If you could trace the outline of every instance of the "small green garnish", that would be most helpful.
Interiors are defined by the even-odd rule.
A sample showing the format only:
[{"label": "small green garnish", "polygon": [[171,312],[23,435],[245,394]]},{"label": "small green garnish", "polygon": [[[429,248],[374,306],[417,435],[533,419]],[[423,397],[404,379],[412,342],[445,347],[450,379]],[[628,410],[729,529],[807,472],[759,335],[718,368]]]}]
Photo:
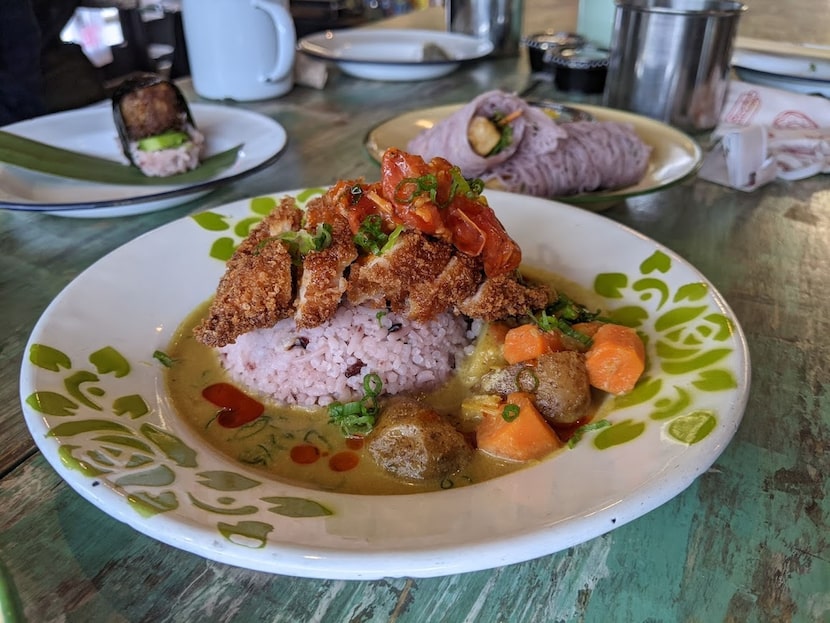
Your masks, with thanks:
[{"label": "small green garnish", "polygon": [[450,169],[452,180],[449,201],[459,194],[471,199],[476,199],[483,192],[484,184],[482,180],[478,178],[465,178],[462,173],[460,167],[454,166]]},{"label": "small green garnish", "polygon": [[[406,204],[412,203],[418,196],[427,195],[431,202],[436,203],[439,185],[437,176],[433,174],[426,174],[416,178],[404,178],[396,186],[394,197],[394,202]],[[478,198],[484,190],[484,182],[478,178],[465,178],[459,167],[454,166],[450,169],[451,183],[446,202],[438,205],[443,209],[448,206],[456,196],[462,195],[472,199]]]},{"label": "small green garnish", "polygon": [[380,310],[382,311],[377,312],[376,317],[378,324],[380,328],[383,328],[383,324],[382,321],[383,317],[387,315],[388,311],[384,310]]},{"label": "small green garnish", "polygon": [[[416,178],[404,178],[396,185],[394,196],[394,201],[398,203],[408,204],[413,202],[415,198],[421,195],[427,194],[432,202],[436,201],[438,186],[438,178],[433,174],[426,174]],[[410,189],[413,185],[414,187],[409,194],[402,194]]]},{"label": "small green garnish", "polygon": [[155,350],[153,353],[153,357],[166,367],[171,368],[175,360],[161,350]]},{"label": "small green garnish", "polygon": [[573,301],[564,294],[559,294],[557,300],[550,304],[537,315],[530,314],[533,321],[544,331],[558,330],[567,336],[576,340],[587,347],[593,342],[591,337],[574,329],[573,324],[593,321],[599,318],[599,311],[593,312]]},{"label": "small green garnish", "polygon": [[573,448],[581,440],[585,433],[592,431],[597,430],[611,426],[611,423],[605,419],[604,419],[589,423],[576,429],[568,442],[568,447]]},{"label": "small green garnish", "polygon": [[400,235],[404,230],[404,225],[399,225],[389,234],[386,242],[380,250],[380,254],[386,253],[388,251],[392,248]]},{"label": "small green garnish", "polygon": [[364,395],[362,399],[346,403],[334,402],[328,406],[329,422],[339,426],[343,435],[347,437],[356,436],[365,436],[373,429],[379,410],[378,397],[382,390],[383,384],[379,374],[371,373],[365,376],[363,380]]},{"label": "small green garnish", "polygon": [[374,255],[381,255],[391,249],[401,233],[404,229],[403,225],[398,225],[390,234],[386,234],[382,228],[382,220],[380,216],[375,213],[366,217],[363,221],[354,237],[354,241],[356,246]]},{"label": "small green garnish", "polygon": [[531,368],[522,368],[516,375],[515,379],[516,385],[519,390],[534,393],[538,390],[540,384],[540,380],[536,373]]},{"label": "small green garnish", "polygon": [[382,220],[380,216],[376,214],[371,214],[364,219],[354,237],[354,242],[356,246],[366,251],[375,255],[379,255],[382,247],[386,244],[389,236],[382,231]]},{"label": "small green garnish", "polygon": [[500,128],[500,138],[498,142],[486,156],[489,157],[499,153],[508,147],[512,143],[513,137],[513,128],[509,125],[502,125],[498,123],[497,124]]},{"label": "small green garnish", "polygon": [[502,412],[502,418],[507,422],[511,422],[518,418],[520,413],[520,408],[517,404],[510,403],[505,405]]},{"label": "small green garnish", "polygon": [[382,390],[383,385],[382,380],[378,374],[374,373],[370,373],[365,376],[363,380],[363,385],[364,391],[367,396],[378,396]]},{"label": "small green garnish", "polygon": [[256,247],[255,252],[257,254],[267,245],[274,241],[280,241],[287,244],[289,253],[295,263],[301,263],[304,256],[313,251],[320,251],[330,247],[332,240],[332,225],[325,223],[320,223],[313,235],[306,230],[288,231],[275,236],[271,236],[260,241]]}]

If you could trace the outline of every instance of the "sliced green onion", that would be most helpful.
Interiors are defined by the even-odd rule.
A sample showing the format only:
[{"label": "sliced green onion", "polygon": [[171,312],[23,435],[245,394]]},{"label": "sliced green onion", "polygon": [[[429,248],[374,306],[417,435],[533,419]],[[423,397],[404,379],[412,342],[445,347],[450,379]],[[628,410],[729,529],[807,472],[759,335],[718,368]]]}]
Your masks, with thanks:
[{"label": "sliced green onion", "polygon": [[589,346],[593,343],[591,337],[573,328],[574,324],[593,321],[599,317],[599,311],[593,313],[585,307],[573,301],[561,293],[555,302],[549,305],[537,314],[529,313],[531,319],[544,331],[559,330],[565,335],[577,341],[585,346]]},{"label": "sliced green onion", "polygon": [[333,230],[331,225],[327,223],[320,223],[318,226],[313,239],[313,248],[312,250],[319,251],[329,247],[332,242],[332,234]]},{"label": "sliced green onion", "polygon": [[569,337],[576,340],[585,346],[590,346],[593,342],[592,338],[588,335],[574,329],[571,325],[564,321],[560,320],[557,328]]},{"label": "sliced green onion", "polygon": [[171,368],[175,360],[161,350],[155,350],[152,356],[156,359],[166,367]]},{"label": "sliced green onion", "polygon": [[511,422],[518,418],[520,413],[520,408],[517,404],[510,403],[505,405],[502,412],[502,417],[506,422]]},{"label": "sliced green onion", "polygon": [[[397,184],[394,195],[394,201],[406,204],[413,202],[416,197],[420,195],[427,194],[432,202],[436,201],[438,182],[437,177],[433,174],[426,174],[416,178],[404,178]],[[401,194],[408,185],[414,185],[415,189],[408,195]]]},{"label": "sliced green onion", "polygon": [[453,166],[450,170],[452,181],[449,198],[450,203],[459,194],[471,199],[475,199],[483,192],[484,184],[482,180],[478,178],[465,178],[462,173],[460,167]]},{"label": "sliced green onion", "polygon": [[332,241],[332,226],[327,223],[322,223],[317,226],[315,233],[311,234],[307,230],[289,231],[273,236],[268,237],[260,241],[255,248],[254,253],[258,254],[264,247],[274,241],[280,241],[287,244],[289,253],[295,263],[301,263],[304,256],[313,251],[321,251],[330,246]]},{"label": "sliced green onion", "polygon": [[355,245],[364,250],[375,255],[380,255],[382,247],[387,243],[389,236],[382,231],[382,218],[377,214],[371,214],[362,221],[354,238]]},{"label": "sliced green onion", "polygon": [[476,197],[480,196],[484,190],[485,184],[483,180],[479,178],[467,178],[470,185],[470,192]]},{"label": "sliced green onion", "polygon": [[486,156],[489,157],[498,154],[512,143],[513,135],[513,128],[508,123],[504,123],[508,116],[501,112],[497,112],[492,115],[491,120],[500,130],[500,138],[498,142]]},{"label": "sliced green onion", "polygon": [[363,380],[363,387],[366,395],[374,397],[379,395],[382,390],[383,386],[382,380],[378,374],[374,373],[370,373],[365,376]]},{"label": "sliced green onion", "polygon": [[582,305],[575,302],[565,295],[560,293],[556,301],[547,308],[550,312],[558,318],[566,320],[573,324],[579,322],[588,322],[597,319],[600,311],[592,312]]},{"label": "sliced green onion", "polygon": [[381,255],[387,252],[392,248],[402,232],[404,231],[404,225],[398,225],[389,235],[387,240],[380,250]]},{"label": "sliced green onion", "polygon": [[385,310],[380,310],[382,311],[377,312],[376,317],[378,324],[380,328],[383,328],[383,324],[382,321],[383,317],[387,315],[389,312]]},{"label": "sliced green onion", "polygon": [[[519,370],[515,377],[515,380],[517,387],[520,391],[524,391],[534,393],[538,390],[540,383],[540,379],[532,369],[528,368],[524,368]],[[529,387],[525,387],[525,381],[529,381]]]},{"label": "sliced green onion", "polygon": [[363,379],[364,396],[359,400],[346,403],[334,402],[328,406],[329,422],[339,426],[344,436],[363,436],[369,433],[373,429],[379,410],[378,397],[382,390],[383,384],[380,376],[375,373],[369,373]]}]

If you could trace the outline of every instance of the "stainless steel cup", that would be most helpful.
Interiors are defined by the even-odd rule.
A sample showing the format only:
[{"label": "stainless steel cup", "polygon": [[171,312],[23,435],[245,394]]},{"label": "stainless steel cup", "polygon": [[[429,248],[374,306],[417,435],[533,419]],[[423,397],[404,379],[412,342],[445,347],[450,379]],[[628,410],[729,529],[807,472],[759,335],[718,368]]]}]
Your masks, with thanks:
[{"label": "stainless steel cup", "polygon": [[606,106],[636,112],[668,123],[681,129],[692,132],[711,130],[717,125],[725,100],[729,77],[731,54],[740,16],[746,8],[741,2],[727,0],[617,0],[608,74],[603,99]]},{"label": "stainless steel cup", "polygon": [[523,16],[523,0],[445,0],[446,27],[448,31],[465,34],[491,41],[495,47],[492,56],[518,56]]}]

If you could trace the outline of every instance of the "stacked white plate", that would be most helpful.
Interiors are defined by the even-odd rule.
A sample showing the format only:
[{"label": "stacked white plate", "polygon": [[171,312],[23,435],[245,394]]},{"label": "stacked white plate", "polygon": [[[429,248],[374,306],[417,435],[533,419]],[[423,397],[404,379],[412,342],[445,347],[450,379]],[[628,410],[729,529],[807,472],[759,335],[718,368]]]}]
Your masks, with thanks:
[{"label": "stacked white plate", "polygon": [[732,64],[738,76],[747,82],[808,94],[830,96],[830,46],[782,43],[765,40],[746,38],[738,38],[732,60]]}]

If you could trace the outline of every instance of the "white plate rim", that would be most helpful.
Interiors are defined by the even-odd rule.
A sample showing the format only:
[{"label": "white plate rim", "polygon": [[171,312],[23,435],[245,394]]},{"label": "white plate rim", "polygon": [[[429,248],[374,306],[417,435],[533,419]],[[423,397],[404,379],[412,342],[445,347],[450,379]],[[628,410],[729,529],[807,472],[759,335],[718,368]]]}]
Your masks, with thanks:
[{"label": "white plate rim", "polygon": [[769,74],[809,81],[826,83],[830,78],[830,59],[823,59],[800,56],[784,55],[771,52],[765,52],[750,50],[736,49],[733,53],[731,62],[733,66]]},{"label": "white plate rim", "polygon": [[[457,33],[419,29],[354,28],[312,33],[301,38],[298,42],[298,49],[311,56],[325,60],[356,65],[398,66],[405,67],[456,65],[461,62],[479,59],[492,52],[494,47],[492,42]],[[352,39],[364,44],[378,41],[424,43],[435,43],[440,45],[446,50],[456,52],[457,55],[448,59],[424,60],[389,59],[369,59],[351,56],[342,52],[341,41],[347,45]],[[447,46],[453,46],[450,50]]]},{"label": "white plate rim", "polygon": [[[54,299],[37,323],[27,343],[20,379],[20,397],[27,426],[45,458],[71,487],[104,512],[155,539],[213,560],[261,571],[326,579],[375,579],[385,577],[428,577],[479,570],[536,558],[594,538],[639,517],[682,492],[722,454],[740,424],[748,397],[750,378],[749,354],[743,331],[725,300],[702,274],[675,253],[635,231],[596,214],[557,202],[488,190],[487,196],[501,218],[518,228],[517,239],[536,236],[528,252],[556,265],[583,266],[584,258],[561,257],[546,241],[558,231],[582,243],[588,233],[600,243],[619,242],[617,263],[601,256],[587,273],[636,266],[645,278],[643,256],[659,257],[657,277],[674,282],[678,296],[688,280],[705,288],[705,309],[730,321],[728,367],[737,385],[722,394],[705,393],[700,405],[721,405],[720,422],[701,443],[688,446],[666,441],[664,429],[672,420],[650,427],[636,441],[638,461],[642,461],[642,447],[655,448],[661,462],[664,449],[672,459],[666,465],[648,465],[647,477],[625,495],[593,500],[584,508],[566,496],[540,504],[538,496],[516,498],[516,494],[556,476],[554,468],[574,468],[584,475],[600,465],[586,439],[574,450],[517,473],[481,484],[437,493],[399,496],[359,496],[313,491],[269,481],[265,485],[269,491],[312,498],[336,510],[334,517],[279,518],[281,531],[258,548],[222,540],[215,528],[204,524],[206,514],[183,508],[142,518],[127,502],[128,486],[117,486],[102,476],[87,476],[69,467],[63,451],[70,445],[47,435],[51,427],[68,420],[44,415],[26,401],[35,390],[63,387],[63,380],[29,362],[30,348],[50,332],[71,341],[79,335],[66,329],[79,329],[97,317],[92,343],[73,347],[72,359],[82,358],[98,347],[107,322],[123,322],[114,307],[102,312],[83,306],[92,316],[81,318],[79,299],[89,301],[89,289],[113,288],[112,298],[124,297],[117,285],[132,281],[116,269],[119,264],[136,265],[139,271],[138,298],[122,302],[129,310],[140,303],[142,287],[152,287],[156,300],[165,300],[161,307],[150,306],[142,328],[156,335],[148,342],[141,336],[141,353],[128,353],[142,384],[161,396],[153,421],[200,450],[199,459],[245,474],[245,470],[200,445],[165,412],[159,372],[150,355],[154,348],[164,348],[183,317],[171,307],[171,296],[188,292],[184,307],[196,306],[214,286],[224,267],[207,256],[219,233],[199,226],[195,215],[169,223],[130,242],[94,263]],[[141,265],[135,257],[147,258],[146,247],[170,236],[183,242],[175,260],[160,258]],[[208,212],[232,224],[251,217],[251,200],[241,200]],[[601,478],[585,478],[592,488],[613,488],[627,474],[604,463]],[[472,512],[478,523],[446,524],[433,533],[428,521],[446,519],[448,506],[469,520]],[[210,277],[181,288],[173,273],[185,273],[204,264]],[[548,214],[558,227],[544,230],[545,242],[541,243],[535,221],[527,216]],[[476,512],[497,498],[509,504],[488,513]],[[197,477],[182,469],[178,480]],[[384,522],[390,518],[411,519],[410,523]],[[492,536],[486,530],[497,526],[502,532]],[[569,495],[582,495],[582,490],[568,489]],[[630,416],[636,405],[619,412]],[[573,503],[580,512],[566,513]],[[128,421],[109,414],[108,420]]]},{"label": "white plate rim", "polygon": [[738,36],[735,41],[734,48],[742,50],[791,57],[800,57],[819,60],[830,60],[830,45],[825,45],[807,42],[801,43],[780,41],[768,39]]},{"label": "white plate rim", "polygon": [[[287,134],[282,125],[270,118],[255,112],[221,105],[197,102],[188,104],[197,126],[206,116],[227,124],[240,119],[254,124],[260,129],[260,136],[269,136],[269,151],[247,157],[243,143],[240,159],[233,165],[213,178],[198,183],[175,186],[159,186],[137,187],[137,195],[100,200],[62,202],[58,203],[17,201],[9,199],[0,199],[0,209],[23,211],[40,211],[69,216],[114,216],[147,212],[176,205],[187,199],[202,195],[220,185],[232,182],[253,174],[272,164],[280,157],[287,143]],[[32,130],[43,124],[59,124],[71,129],[75,120],[85,117],[100,116],[102,127],[113,122],[109,104],[98,104],[93,106],[46,115],[5,126],[3,130],[29,137]],[[59,177],[24,171],[23,175],[48,178],[54,183],[61,183]],[[16,167],[2,163],[0,167],[7,175],[15,175]],[[100,184],[97,188],[111,188],[120,195],[124,186]],[[118,157],[115,147],[117,135],[113,124],[113,157]],[[68,184],[79,182],[67,179]],[[80,182],[94,186],[94,182]]]}]

